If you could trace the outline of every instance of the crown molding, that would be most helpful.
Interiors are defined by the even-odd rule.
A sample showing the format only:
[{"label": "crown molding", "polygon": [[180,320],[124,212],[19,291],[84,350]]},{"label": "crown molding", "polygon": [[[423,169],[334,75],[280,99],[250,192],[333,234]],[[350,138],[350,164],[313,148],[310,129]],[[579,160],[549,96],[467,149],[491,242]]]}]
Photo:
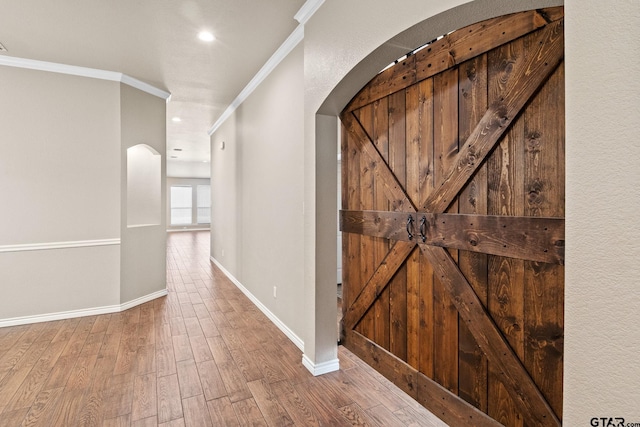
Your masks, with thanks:
[{"label": "crown molding", "polygon": [[122,83],[152,95],[166,100],[170,97],[170,93],[122,73],[91,68],[63,64],[17,57],[5,56],[0,56],[0,65],[26,69],[58,73],[62,74],[92,78],[101,80],[114,81]]},{"label": "crown molding", "polygon": [[170,93],[149,84],[134,78],[125,74],[117,73],[121,75],[120,82],[127,85],[152,95],[165,100],[168,102],[171,95]]},{"label": "crown molding", "polygon": [[299,24],[296,28],[280,47],[276,51],[228,107],[207,132],[210,137],[233,113],[250,95],[288,55],[303,39],[304,35],[304,26]]},{"label": "crown molding", "polygon": [[282,61],[304,38],[304,25],[325,1],[323,0],[307,0],[293,18],[300,23],[296,28],[265,64],[216,121],[208,131],[208,135],[211,136],[233,113]]},{"label": "crown molding", "polygon": [[326,0],[307,0],[293,18],[297,21],[302,25],[306,25],[305,24],[324,2]]}]

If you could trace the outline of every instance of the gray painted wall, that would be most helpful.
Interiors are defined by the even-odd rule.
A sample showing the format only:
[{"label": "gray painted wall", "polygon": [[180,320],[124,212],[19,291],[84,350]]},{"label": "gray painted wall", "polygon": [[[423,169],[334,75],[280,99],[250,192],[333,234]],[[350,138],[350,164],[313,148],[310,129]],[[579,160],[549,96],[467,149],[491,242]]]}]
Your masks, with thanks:
[{"label": "gray painted wall", "polygon": [[[219,262],[274,314],[298,336],[302,333],[303,302],[303,238],[303,166],[302,123],[303,101],[303,50],[300,44],[211,137],[211,177],[212,195],[211,254]],[[277,297],[273,297],[273,286],[277,286]],[[226,147],[222,151],[219,146],[224,140]]]},{"label": "gray painted wall", "polygon": [[[121,265],[120,302],[124,303],[166,289],[166,216],[164,207],[166,206],[166,145],[166,103],[164,99],[152,96],[132,87],[122,84],[120,88],[121,94],[121,157],[122,161],[121,192],[122,219],[121,224]],[[161,202],[158,207],[161,211],[160,224],[138,227],[128,227],[126,222],[127,214],[127,149],[138,144],[146,144],[162,155],[160,180],[161,184]]]},{"label": "gray painted wall", "polygon": [[165,289],[165,262],[164,179],[162,179],[162,225],[127,229],[126,200],[126,147],[142,143],[152,146],[160,153],[165,153],[165,101],[121,83],[55,73],[0,66],[0,150],[0,188],[3,204],[0,217],[0,324],[37,321],[49,315],[62,316],[95,310],[117,310],[121,304]]},{"label": "gray painted wall", "polygon": [[[0,215],[0,247],[10,251],[0,253],[0,319],[44,314],[119,304],[119,245],[42,249],[40,245],[60,246],[61,242],[84,242],[119,238],[120,216],[120,98],[119,83],[53,73],[5,67],[0,67],[0,191],[3,200]],[[15,245],[36,245],[35,250],[15,251],[6,248]]]}]

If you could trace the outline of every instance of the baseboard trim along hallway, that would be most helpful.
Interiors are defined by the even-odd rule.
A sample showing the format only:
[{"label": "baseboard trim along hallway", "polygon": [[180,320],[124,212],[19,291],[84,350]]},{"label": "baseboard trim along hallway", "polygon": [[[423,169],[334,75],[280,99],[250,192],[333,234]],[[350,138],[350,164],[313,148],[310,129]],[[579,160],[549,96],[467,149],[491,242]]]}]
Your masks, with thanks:
[{"label": "baseboard trim along hallway", "polygon": [[150,301],[157,298],[165,296],[169,293],[166,288],[124,303],[115,305],[66,311],[28,316],[24,316],[4,319],[0,319],[0,328],[4,327],[30,324],[51,321],[69,319],[80,317],[108,314],[121,312]]},{"label": "baseboard trim along hallway", "polygon": [[209,258],[227,277],[248,299],[264,314],[302,351],[304,351],[304,341],[299,337],[289,328],[273,313],[263,304],[227,270],[224,267],[220,262],[213,257]]}]

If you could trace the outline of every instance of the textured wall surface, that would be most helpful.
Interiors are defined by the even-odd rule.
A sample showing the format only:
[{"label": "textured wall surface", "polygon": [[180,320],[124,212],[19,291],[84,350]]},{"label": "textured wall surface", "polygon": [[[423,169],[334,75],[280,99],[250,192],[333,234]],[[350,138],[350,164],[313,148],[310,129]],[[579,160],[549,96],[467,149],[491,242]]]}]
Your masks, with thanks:
[{"label": "textured wall surface", "polygon": [[597,1],[568,0],[566,4],[566,73],[567,175],[566,270],[565,425],[570,426],[587,426],[593,417],[625,417],[626,422],[640,423],[640,267],[638,261],[640,249],[640,84],[637,75],[640,70],[640,40],[636,32],[640,25],[640,3],[633,0],[616,1],[614,5]]}]

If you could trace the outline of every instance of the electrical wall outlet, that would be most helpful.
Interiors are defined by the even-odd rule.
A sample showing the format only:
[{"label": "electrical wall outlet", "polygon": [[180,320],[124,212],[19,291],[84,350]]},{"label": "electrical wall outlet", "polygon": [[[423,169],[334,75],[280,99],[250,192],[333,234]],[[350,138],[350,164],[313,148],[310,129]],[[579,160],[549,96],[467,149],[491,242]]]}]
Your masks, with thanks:
[{"label": "electrical wall outlet", "polygon": [[277,298],[277,288],[275,285],[273,288],[273,297],[276,298]]}]

